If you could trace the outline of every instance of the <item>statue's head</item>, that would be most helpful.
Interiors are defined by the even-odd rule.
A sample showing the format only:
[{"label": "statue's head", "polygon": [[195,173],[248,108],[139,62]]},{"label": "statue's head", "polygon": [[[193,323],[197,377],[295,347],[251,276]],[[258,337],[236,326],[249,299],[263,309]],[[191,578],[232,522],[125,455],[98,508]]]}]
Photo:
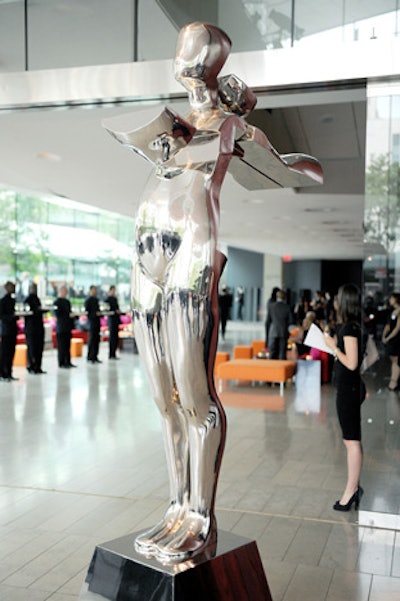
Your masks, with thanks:
[{"label": "statue's head", "polygon": [[194,22],[185,26],[180,30],[177,42],[175,64],[175,77],[188,90],[204,85],[211,89],[217,89],[218,85],[217,81],[217,77],[225,62],[229,54],[231,46],[231,41],[227,35],[220,29],[216,26],[200,22]]}]

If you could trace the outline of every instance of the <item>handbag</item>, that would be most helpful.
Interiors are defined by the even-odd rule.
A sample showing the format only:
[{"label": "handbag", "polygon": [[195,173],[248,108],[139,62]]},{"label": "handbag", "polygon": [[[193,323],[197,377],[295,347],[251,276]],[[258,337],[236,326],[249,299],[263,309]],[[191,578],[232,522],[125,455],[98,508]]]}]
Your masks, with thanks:
[{"label": "handbag", "polygon": [[374,364],[379,360],[380,356],[376,344],[374,340],[373,335],[369,334],[368,337],[365,351],[363,359],[360,368],[360,373],[362,374],[370,368]]}]

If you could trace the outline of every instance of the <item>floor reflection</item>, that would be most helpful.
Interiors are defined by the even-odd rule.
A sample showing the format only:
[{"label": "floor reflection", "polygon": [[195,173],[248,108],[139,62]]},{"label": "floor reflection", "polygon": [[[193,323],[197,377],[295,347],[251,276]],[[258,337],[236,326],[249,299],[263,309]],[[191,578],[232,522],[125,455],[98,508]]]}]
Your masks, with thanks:
[{"label": "floor reflection", "polygon": [[224,390],[224,391],[218,395],[224,406],[253,409],[259,409],[270,412],[283,412],[285,409],[285,398],[277,394],[256,394],[253,392],[241,392]]}]

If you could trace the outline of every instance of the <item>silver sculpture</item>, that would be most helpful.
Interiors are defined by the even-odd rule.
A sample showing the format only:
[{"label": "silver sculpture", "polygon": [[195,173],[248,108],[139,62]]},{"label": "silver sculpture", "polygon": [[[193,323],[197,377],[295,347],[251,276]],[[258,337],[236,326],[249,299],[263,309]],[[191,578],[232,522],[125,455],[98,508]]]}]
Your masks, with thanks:
[{"label": "silver sculpture", "polygon": [[184,118],[165,107],[155,119],[140,128],[125,127],[120,117],[104,121],[103,125],[121,143],[151,162],[154,167],[143,193],[136,220],[136,250],[132,273],[132,307],[135,338],[151,387],[152,394],[161,414],[170,486],[170,502],[163,519],[155,526],[137,537],[135,543],[136,550],[166,563],[183,561],[213,548],[217,535],[214,507],[217,481],[226,437],[226,417],[213,383],[213,368],[218,338],[218,282],[226,259],[217,248],[220,189],[228,169],[246,188],[293,187],[322,182],[322,173],[319,163],[311,157],[303,155],[279,155],[262,132],[246,123],[242,117],[255,107],[256,98],[246,85],[234,75],[216,79],[231,49],[231,42],[225,33],[213,25],[196,22],[183,27],[179,34],[175,62],[175,77],[188,91],[191,112]]}]

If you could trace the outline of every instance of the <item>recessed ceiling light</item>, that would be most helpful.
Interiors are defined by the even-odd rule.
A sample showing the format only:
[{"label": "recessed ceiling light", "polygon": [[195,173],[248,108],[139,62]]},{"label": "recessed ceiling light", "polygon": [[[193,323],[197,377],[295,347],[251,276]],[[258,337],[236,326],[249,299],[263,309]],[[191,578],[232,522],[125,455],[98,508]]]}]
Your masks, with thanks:
[{"label": "recessed ceiling light", "polygon": [[330,207],[309,207],[304,209],[304,212],[313,213],[329,213],[334,211],[334,209]]},{"label": "recessed ceiling light", "polygon": [[61,161],[61,157],[58,155],[54,153],[48,152],[40,152],[37,154],[37,158],[50,162],[57,162]]},{"label": "recessed ceiling light", "polygon": [[262,199],[258,198],[247,198],[242,200],[242,202],[246,204],[263,204],[266,202]]},{"label": "recessed ceiling light", "polygon": [[335,122],[335,118],[334,115],[330,114],[325,114],[321,116],[320,121],[323,124],[330,125],[334,123]]}]

